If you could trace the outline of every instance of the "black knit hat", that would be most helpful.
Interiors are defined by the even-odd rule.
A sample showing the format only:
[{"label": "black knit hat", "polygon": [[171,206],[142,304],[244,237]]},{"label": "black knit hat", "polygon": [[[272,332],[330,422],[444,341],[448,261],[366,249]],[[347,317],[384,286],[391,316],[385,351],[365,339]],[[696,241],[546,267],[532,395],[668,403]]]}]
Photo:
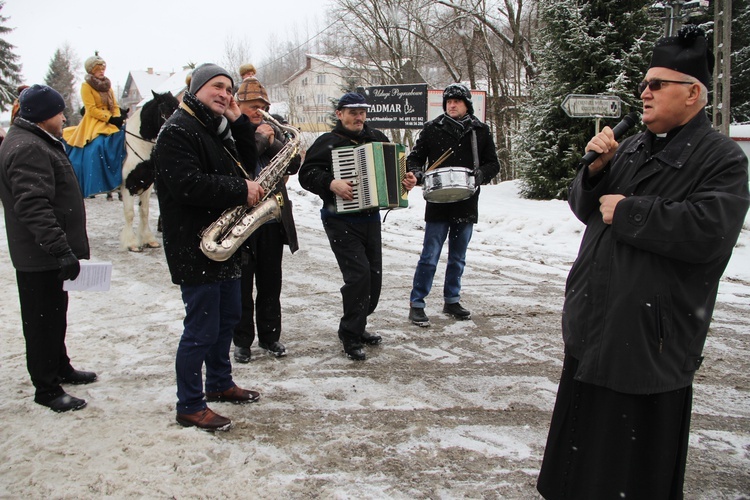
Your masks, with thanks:
[{"label": "black knit hat", "polygon": [[218,76],[226,76],[230,81],[233,88],[234,84],[233,80],[228,71],[215,64],[209,63],[204,63],[193,70],[189,87],[190,93],[195,94],[210,80]]},{"label": "black knit hat", "polygon": [[471,92],[466,86],[460,83],[452,83],[446,87],[443,93],[443,110],[446,111],[447,99],[456,99],[463,100],[467,107],[467,113],[473,115],[474,113]]},{"label": "black knit hat", "polygon": [[45,85],[34,84],[30,87],[22,91],[19,98],[19,116],[28,121],[34,123],[40,123],[57,115],[65,109],[65,102],[63,98],[57,91],[50,87]]},{"label": "black knit hat", "polygon": [[684,25],[679,31],[677,37],[669,37],[660,39],[655,45],[649,68],[656,67],[662,67],[674,70],[693,77],[697,79],[707,87],[711,85],[714,62],[714,56],[708,45],[704,32],[700,27],[693,25]]}]

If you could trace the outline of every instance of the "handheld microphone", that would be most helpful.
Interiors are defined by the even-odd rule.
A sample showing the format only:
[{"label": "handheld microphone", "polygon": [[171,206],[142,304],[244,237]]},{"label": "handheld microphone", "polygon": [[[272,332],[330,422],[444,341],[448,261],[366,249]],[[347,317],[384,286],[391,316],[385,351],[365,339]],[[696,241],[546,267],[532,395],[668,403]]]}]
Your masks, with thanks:
[{"label": "handheld microphone", "polygon": [[[614,139],[618,140],[638,122],[640,118],[637,112],[631,112],[622,119],[612,130],[614,135]],[[589,151],[581,158],[580,163],[581,167],[590,165],[595,160],[602,154],[594,151]]]}]

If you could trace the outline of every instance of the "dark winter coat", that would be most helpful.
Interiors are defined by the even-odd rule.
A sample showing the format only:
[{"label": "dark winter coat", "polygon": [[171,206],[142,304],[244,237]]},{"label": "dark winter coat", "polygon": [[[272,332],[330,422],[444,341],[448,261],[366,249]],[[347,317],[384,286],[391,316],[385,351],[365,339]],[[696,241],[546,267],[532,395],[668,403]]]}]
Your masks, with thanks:
[{"label": "dark winter coat", "polygon": [[[449,149],[453,149],[453,154],[441,166],[465,167],[474,170],[475,164],[472,148],[472,130],[476,131],[479,169],[482,173],[482,184],[488,183],[499,173],[499,165],[495,145],[488,127],[472,115],[469,115],[469,126],[463,126],[444,114],[433,120],[426,123],[414,147],[407,158],[407,168],[417,176],[419,185],[423,184],[422,173]],[[476,223],[478,218],[478,201],[480,190],[478,186],[476,192],[468,199],[450,203],[438,203],[426,202],[425,222],[465,222]]]},{"label": "dark winter coat", "polygon": [[[296,228],[293,216],[293,206],[291,201],[288,196],[285,180],[281,179],[273,190],[273,194],[280,193],[284,201],[281,211],[282,237],[284,243],[289,246],[291,253],[295,253],[299,248]],[[274,129],[274,140],[272,144],[266,137],[259,133],[255,132],[255,140],[259,159],[255,174],[256,176],[263,167],[264,169],[283,148],[288,141],[282,130],[272,124],[268,124]],[[286,175],[293,175],[297,173],[300,167],[301,159],[297,154],[287,166],[286,171]]]},{"label": "dark winter coat", "polygon": [[63,145],[40,127],[21,118],[16,118],[0,148],[0,198],[3,204],[10,256],[16,270],[27,272],[47,271],[59,269],[57,257],[71,251],[80,259],[89,259],[90,251],[86,228],[86,218],[84,202],[78,182]]},{"label": "dark winter coat", "polygon": [[198,101],[192,94],[186,93],[184,101],[196,115],[195,117],[181,107],[167,120],[159,135],[152,155],[156,170],[156,183],[162,219],[165,254],[174,284],[198,285],[240,278],[240,264],[238,252],[225,262],[212,261],[202,253],[199,247],[201,233],[227,209],[247,204],[247,186],[237,161],[241,162],[249,175],[257,161],[257,152],[254,139],[255,128],[243,114],[230,127],[233,139],[220,138],[216,126],[219,121],[208,108]]},{"label": "dark winter coat", "polygon": [[356,134],[348,130],[338,121],[334,129],[330,132],[321,135],[306,152],[305,158],[299,172],[300,185],[305,189],[319,195],[323,201],[323,208],[321,212],[323,218],[330,216],[346,219],[351,222],[364,221],[379,220],[378,208],[350,214],[335,214],[335,195],[329,188],[334,178],[332,167],[332,149],[347,146],[353,146],[373,142],[389,142],[388,137],[379,130],[371,128],[366,124],[360,134]]},{"label": "dark winter coat", "polygon": [[[578,360],[577,380],[631,394],[661,393],[688,386],[702,361],[702,352],[716,299],[718,284],[738,237],[749,205],[747,157],[731,139],[713,130],[704,112],[700,112],[674,136],[664,149],[651,155],[654,134],[648,131],[625,140],[601,175],[590,178],[585,167],[571,185],[569,201],[572,211],[587,226],[580,249],[567,281],[562,325],[566,351]],[[599,211],[599,198],[605,194],[621,194],[627,197],[617,204],[612,225],[605,224]]]}]

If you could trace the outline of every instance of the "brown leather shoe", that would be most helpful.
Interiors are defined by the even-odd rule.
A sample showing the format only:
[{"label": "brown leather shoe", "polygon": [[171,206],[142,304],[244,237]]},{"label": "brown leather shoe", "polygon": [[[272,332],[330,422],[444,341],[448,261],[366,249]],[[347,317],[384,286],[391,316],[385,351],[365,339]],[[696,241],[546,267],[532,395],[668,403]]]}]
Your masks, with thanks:
[{"label": "brown leather shoe", "polygon": [[232,402],[236,404],[241,404],[259,401],[260,395],[257,391],[242,389],[236,385],[222,392],[206,393],[206,400],[209,402]]},{"label": "brown leather shoe", "polygon": [[176,420],[180,425],[187,427],[194,426],[204,430],[213,431],[217,430],[222,431],[230,430],[231,420],[215,413],[209,408],[207,407],[202,410],[191,414],[183,414],[177,413]]}]

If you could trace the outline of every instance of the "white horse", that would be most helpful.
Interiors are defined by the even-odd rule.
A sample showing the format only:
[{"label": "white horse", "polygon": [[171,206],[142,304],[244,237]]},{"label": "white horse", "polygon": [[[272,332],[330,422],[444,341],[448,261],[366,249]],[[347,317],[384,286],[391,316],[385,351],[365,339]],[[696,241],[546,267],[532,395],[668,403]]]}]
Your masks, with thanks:
[{"label": "white horse", "polygon": [[[153,98],[136,111],[127,119],[126,130],[126,157],[123,163],[122,172],[123,183],[121,189],[125,221],[120,237],[122,248],[134,252],[140,252],[145,248],[156,248],[160,246],[149,226],[149,202],[155,176],[154,166],[150,158],[159,130],[164,123],[179,106],[179,102],[170,92],[159,94],[152,92]],[[135,213],[135,197],[139,198],[139,225],[137,235],[133,228]]]}]

